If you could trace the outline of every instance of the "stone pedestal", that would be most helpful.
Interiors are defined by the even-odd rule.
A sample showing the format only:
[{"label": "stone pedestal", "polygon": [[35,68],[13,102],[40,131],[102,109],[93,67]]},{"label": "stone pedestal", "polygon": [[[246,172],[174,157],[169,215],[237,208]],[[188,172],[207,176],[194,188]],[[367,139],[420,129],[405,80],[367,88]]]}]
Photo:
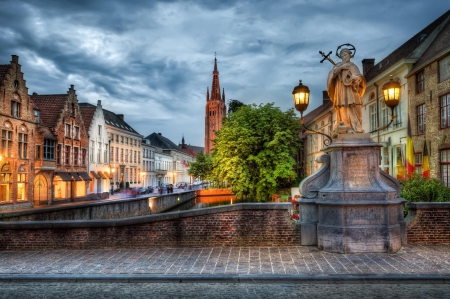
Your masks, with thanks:
[{"label": "stone pedestal", "polygon": [[[324,251],[344,253],[369,252],[397,252],[406,241],[406,227],[403,217],[403,205],[405,200],[397,197],[401,190],[397,180],[381,171],[379,167],[380,161],[380,145],[371,140],[369,134],[360,134],[340,134],[331,145],[323,149],[326,154],[320,160],[324,165],[315,173],[303,181],[300,187],[301,198],[300,203],[301,224],[305,226],[305,238],[303,234],[304,230],[302,226],[302,245],[311,245],[313,238],[311,225],[316,223],[317,247]],[[310,207],[315,204],[314,208]]]}]

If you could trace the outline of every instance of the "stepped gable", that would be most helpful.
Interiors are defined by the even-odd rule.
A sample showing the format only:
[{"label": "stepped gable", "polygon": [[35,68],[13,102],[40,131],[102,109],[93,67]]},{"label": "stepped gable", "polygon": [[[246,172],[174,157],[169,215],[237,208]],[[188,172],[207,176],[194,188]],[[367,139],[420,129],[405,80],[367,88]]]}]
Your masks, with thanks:
[{"label": "stepped gable", "polygon": [[390,67],[402,59],[409,58],[419,58],[417,57],[411,57],[415,49],[419,47],[436,28],[438,28],[445,19],[450,16],[450,10],[444,14],[426,27],[407,41],[378,63],[368,70],[364,76],[367,83],[373,79]]},{"label": "stepped gable", "polygon": [[90,126],[97,107],[89,103],[79,103],[80,110],[84,124],[86,130],[89,131]]},{"label": "stepped gable", "polygon": [[118,115],[113,112],[109,111],[110,110],[103,109],[104,116],[106,124],[109,125],[113,126],[119,129],[131,132],[137,134],[141,135],[136,131],[128,124],[124,121],[123,116],[124,115]]},{"label": "stepped gable", "polygon": [[425,52],[415,64],[414,67],[410,71],[407,76],[411,75],[418,71],[426,65],[440,58],[449,54],[450,52],[450,14],[446,20],[446,24],[443,24],[443,27],[439,33],[429,47]]},{"label": "stepped gable", "polygon": [[8,64],[6,65],[0,65],[0,81],[0,85],[2,85],[1,83],[2,83],[9,71],[10,65]]},{"label": "stepped gable", "polygon": [[62,112],[66,103],[67,99],[67,94],[42,95],[34,93],[29,97],[40,111],[40,118],[41,122],[44,126],[51,127],[55,127],[57,123],[58,119]]}]

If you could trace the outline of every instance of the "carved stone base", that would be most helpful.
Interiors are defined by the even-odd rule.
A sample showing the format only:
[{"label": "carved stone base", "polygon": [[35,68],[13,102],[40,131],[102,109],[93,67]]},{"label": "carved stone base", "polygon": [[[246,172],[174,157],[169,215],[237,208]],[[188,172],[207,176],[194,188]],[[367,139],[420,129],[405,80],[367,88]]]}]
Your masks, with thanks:
[{"label": "carved stone base", "polygon": [[319,249],[331,252],[349,253],[364,252],[397,252],[406,241],[406,227],[403,217],[403,205],[405,200],[398,197],[401,190],[397,180],[381,171],[379,167],[380,159],[380,145],[372,141],[367,134],[355,133],[351,134],[343,133],[329,146],[323,150],[328,154],[321,157],[323,166],[315,173],[304,180],[300,186],[300,192],[302,196],[299,201],[301,221],[305,226],[302,230],[306,235],[302,239],[302,245],[313,245],[313,224],[317,226],[317,244]]}]

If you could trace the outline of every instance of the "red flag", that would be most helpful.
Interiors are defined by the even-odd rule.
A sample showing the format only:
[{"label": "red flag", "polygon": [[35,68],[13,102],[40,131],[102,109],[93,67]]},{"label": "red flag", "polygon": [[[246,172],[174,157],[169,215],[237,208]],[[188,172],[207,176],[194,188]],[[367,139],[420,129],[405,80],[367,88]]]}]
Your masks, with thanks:
[{"label": "red flag", "polygon": [[422,167],[422,176],[429,179],[430,177],[430,171],[429,158],[426,141],[425,139],[424,144],[423,154]]},{"label": "red flag", "polygon": [[414,151],[412,139],[411,128],[409,117],[409,114],[408,117],[407,135],[406,140],[406,155],[405,159],[406,163],[406,171],[407,177],[411,177],[413,175],[415,167],[414,164]]}]

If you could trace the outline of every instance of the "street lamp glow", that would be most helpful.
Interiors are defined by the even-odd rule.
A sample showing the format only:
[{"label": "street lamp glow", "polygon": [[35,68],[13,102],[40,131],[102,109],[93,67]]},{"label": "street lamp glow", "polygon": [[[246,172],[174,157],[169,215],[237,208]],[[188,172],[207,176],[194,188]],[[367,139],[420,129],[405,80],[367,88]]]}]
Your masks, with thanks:
[{"label": "street lamp glow", "polygon": [[400,96],[401,85],[396,81],[393,80],[392,75],[391,75],[389,81],[382,86],[382,89],[385,103],[389,108],[393,109],[399,104]]},{"label": "street lamp glow", "polygon": [[295,87],[292,93],[296,110],[300,112],[302,117],[303,112],[307,109],[307,108],[309,104],[310,91],[308,87],[302,84],[302,80],[299,80],[299,85]]}]

